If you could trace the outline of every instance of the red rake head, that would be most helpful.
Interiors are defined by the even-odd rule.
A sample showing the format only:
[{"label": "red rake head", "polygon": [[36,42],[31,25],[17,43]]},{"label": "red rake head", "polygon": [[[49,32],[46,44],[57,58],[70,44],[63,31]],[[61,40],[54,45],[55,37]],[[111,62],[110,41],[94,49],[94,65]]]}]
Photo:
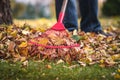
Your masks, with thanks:
[{"label": "red rake head", "polygon": [[56,49],[69,48],[76,47],[80,47],[80,44],[75,44],[64,46],[65,45],[55,46],[45,45],[41,44],[31,41],[28,42],[34,45],[43,47],[47,48]]},{"label": "red rake head", "polygon": [[59,22],[58,22],[50,29],[54,30],[59,31],[65,30],[64,24]]}]

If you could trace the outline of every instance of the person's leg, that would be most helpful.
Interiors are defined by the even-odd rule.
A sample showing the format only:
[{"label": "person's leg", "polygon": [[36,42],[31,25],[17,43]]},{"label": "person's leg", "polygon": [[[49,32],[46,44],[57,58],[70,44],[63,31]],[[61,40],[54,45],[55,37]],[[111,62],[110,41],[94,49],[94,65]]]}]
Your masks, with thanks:
[{"label": "person's leg", "polygon": [[91,0],[93,1],[89,0],[79,0],[79,3],[81,15],[81,30],[87,32],[95,32],[101,30],[102,30],[100,23],[97,17],[98,15],[98,0]]},{"label": "person's leg", "polygon": [[[65,26],[69,31],[73,31],[74,29],[78,29],[78,25],[77,20],[78,19],[76,7],[76,0],[68,0],[68,2],[65,14],[64,21],[63,22]],[[58,21],[59,12],[60,12],[63,0],[55,0],[56,12],[56,16]]]}]

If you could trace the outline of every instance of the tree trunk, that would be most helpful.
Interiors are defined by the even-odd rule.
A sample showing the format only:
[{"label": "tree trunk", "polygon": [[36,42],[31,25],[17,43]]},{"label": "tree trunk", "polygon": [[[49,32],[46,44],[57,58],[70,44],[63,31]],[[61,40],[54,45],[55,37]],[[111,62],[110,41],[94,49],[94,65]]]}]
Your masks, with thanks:
[{"label": "tree trunk", "polygon": [[10,0],[0,0],[0,24],[8,24],[6,25],[12,24],[12,12],[10,4]]}]

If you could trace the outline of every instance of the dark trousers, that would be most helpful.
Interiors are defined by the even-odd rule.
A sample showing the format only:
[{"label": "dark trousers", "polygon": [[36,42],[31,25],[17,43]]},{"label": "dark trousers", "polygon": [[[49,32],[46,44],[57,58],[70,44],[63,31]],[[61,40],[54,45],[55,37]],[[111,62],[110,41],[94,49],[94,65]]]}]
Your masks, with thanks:
[{"label": "dark trousers", "polygon": [[[82,31],[89,32],[94,32],[100,30],[102,30],[101,27],[100,23],[97,16],[98,16],[98,0],[79,0],[79,4],[81,17],[80,27]],[[68,0],[68,2],[65,14],[64,20],[63,22],[65,26],[69,31],[73,31],[74,29],[78,29],[78,21],[77,23],[78,19],[77,11],[76,4],[77,6],[76,1],[77,0]],[[63,0],[55,0],[56,6],[56,14],[58,20],[59,11],[60,12]]]}]

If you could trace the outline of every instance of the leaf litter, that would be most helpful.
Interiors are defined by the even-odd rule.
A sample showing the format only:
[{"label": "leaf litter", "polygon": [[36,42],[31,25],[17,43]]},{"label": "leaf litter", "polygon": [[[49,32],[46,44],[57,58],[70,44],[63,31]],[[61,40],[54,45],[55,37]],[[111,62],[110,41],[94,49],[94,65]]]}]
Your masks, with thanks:
[{"label": "leaf litter", "polygon": [[[5,26],[1,25],[0,28],[0,58],[3,59],[12,59],[13,61],[14,62],[19,61],[23,62],[32,58],[35,58],[41,60],[46,60],[44,59],[51,60],[57,60],[57,61],[61,60],[70,64],[71,64],[72,61],[76,61],[77,62],[81,65],[84,66],[88,65],[92,65],[96,63],[99,63],[101,67],[112,66],[116,64],[120,63],[120,31],[109,28],[111,29],[107,29],[116,36],[112,36],[106,37],[102,35],[98,35],[94,33],[86,33],[79,31],[77,34],[79,35],[74,35],[63,33],[59,34],[59,37],[57,32],[52,32],[54,33],[48,32],[44,33],[42,28],[40,30],[32,28],[26,24],[21,27],[20,27],[17,25]],[[59,46],[60,45],[69,45],[77,43],[80,44],[80,47],[65,48],[55,49],[47,48],[35,45],[29,43],[30,40],[32,40],[37,43],[45,45]],[[48,35],[49,33],[49,36],[45,36]],[[41,30],[43,31],[40,31]],[[39,38],[36,38],[37,37]]]}]

